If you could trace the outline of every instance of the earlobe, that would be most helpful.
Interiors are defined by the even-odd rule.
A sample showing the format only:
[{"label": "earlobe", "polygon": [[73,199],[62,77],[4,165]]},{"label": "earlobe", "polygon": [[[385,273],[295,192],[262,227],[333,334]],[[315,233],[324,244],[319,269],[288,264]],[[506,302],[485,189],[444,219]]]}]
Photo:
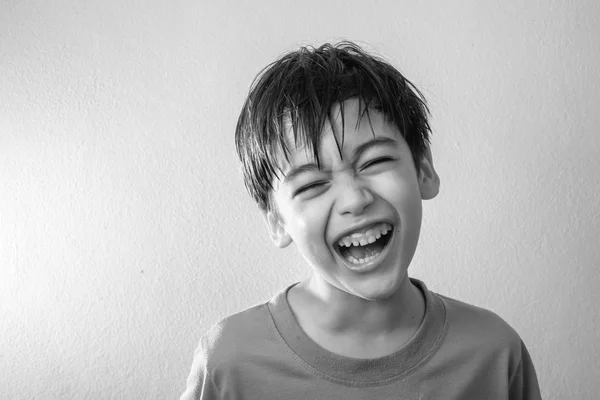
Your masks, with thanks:
[{"label": "earlobe", "polygon": [[420,164],[420,169],[418,175],[421,198],[424,200],[428,200],[436,197],[439,192],[440,183],[440,179],[434,168],[432,156],[430,148],[428,146],[425,154],[422,158]]},{"label": "earlobe", "polygon": [[292,240],[280,219],[277,215],[271,211],[269,211],[264,214],[270,236],[275,245],[280,248],[285,248],[291,244]]}]

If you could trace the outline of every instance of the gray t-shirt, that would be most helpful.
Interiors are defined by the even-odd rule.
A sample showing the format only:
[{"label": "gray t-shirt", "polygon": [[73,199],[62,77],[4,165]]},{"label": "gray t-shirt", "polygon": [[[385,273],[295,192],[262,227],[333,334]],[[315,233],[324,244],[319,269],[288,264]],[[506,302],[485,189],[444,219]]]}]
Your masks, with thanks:
[{"label": "gray t-shirt", "polygon": [[425,315],[417,333],[400,349],[391,355],[372,359],[360,359],[345,357],[328,351],[310,339],[298,324],[287,301],[287,293],[296,283],[279,292],[269,301],[225,318],[215,325],[201,338],[181,400],[200,399],[276,399],[299,400],[326,399],[331,400],[376,399],[485,399],[492,400],[541,399],[537,378],[529,353],[519,336],[507,323],[493,312],[431,292],[422,281],[411,278],[411,282],[422,291],[425,299]]}]

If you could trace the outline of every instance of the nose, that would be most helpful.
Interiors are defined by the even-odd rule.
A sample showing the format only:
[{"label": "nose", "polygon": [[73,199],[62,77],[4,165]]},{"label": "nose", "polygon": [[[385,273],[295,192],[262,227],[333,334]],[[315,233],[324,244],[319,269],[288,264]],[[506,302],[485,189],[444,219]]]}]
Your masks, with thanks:
[{"label": "nose", "polygon": [[370,190],[359,182],[354,180],[349,182],[341,189],[337,200],[338,212],[343,215],[346,214],[360,215],[369,205],[373,203],[374,197]]}]

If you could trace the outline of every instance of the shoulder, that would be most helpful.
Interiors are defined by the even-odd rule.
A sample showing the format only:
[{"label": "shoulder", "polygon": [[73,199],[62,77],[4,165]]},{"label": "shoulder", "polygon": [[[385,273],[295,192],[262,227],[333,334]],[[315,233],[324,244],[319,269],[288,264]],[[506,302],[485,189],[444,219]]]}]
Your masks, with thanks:
[{"label": "shoulder", "polygon": [[200,339],[200,348],[209,362],[214,363],[225,362],[233,357],[239,357],[245,352],[262,345],[265,339],[270,336],[273,323],[266,303],[257,305],[236,313],[226,316],[213,325]]},{"label": "shoulder", "polygon": [[513,338],[517,333],[505,320],[496,313],[490,310],[452,298],[439,294],[437,294],[444,304],[449,322],[461,326],[470,330],[475,329],[476,332],[494,332],[509,339]]},{"label": "shoulder", "polygon": [[519,335],[512,326],[496,313],[490,310],[439,294],[435,294],[442,300],[446,310],[446,324],[447,334],[450,339],[457,343],[463,343],[472,349],[475,347],[485,348],[493,353],[511,353],[512,357],[520,358],[520,354],[522,342]]},{"label": "shoulder", "polygon": [[221,319],[210,328],[201,336],[194,354],[191,370],[187,380],[186,390],[180,399],[220,398],[220,393],[231,385],[231,376],[237,375],[243,364],[256,362],[269,353],[269,338],[274,336],[270,314],[266,303],[254,306]]},{"label": "shoulder", "polygon": [[[442,301],[446,309],[446,331],[441,353],[450,366],[465,365],[473,367],[471,371],[479,376],[483,376],[487,373],[491,376],[500,376],[500,382],[505,382],[510,393],[509,398],[514,399],[540,399],[539,389],[535,369],[527,348],[522,339],[513,327],[497,314],[492,311],[441,295],[436,294]],[[497,375],[498,371],[506,371],[505,375]]]}]

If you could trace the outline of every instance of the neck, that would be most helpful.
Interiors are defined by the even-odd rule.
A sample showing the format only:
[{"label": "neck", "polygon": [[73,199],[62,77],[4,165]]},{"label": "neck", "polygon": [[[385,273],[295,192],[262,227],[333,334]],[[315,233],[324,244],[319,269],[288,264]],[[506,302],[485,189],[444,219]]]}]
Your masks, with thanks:
[{"label": "neck", "polygon": [[425,306],[423,297],[419,289],[412,284],[406,275],[397,291],[391,296],[385,299],[369,300],[350,294],[314,276],[301,283],[311,296],[315,305],[319,311],[315,316],[314,323],[318,325],[320,329],[335,335],[344,335],[362,339],[378,339],[399,334],[411,337],[419,327],[424,315]]}]

